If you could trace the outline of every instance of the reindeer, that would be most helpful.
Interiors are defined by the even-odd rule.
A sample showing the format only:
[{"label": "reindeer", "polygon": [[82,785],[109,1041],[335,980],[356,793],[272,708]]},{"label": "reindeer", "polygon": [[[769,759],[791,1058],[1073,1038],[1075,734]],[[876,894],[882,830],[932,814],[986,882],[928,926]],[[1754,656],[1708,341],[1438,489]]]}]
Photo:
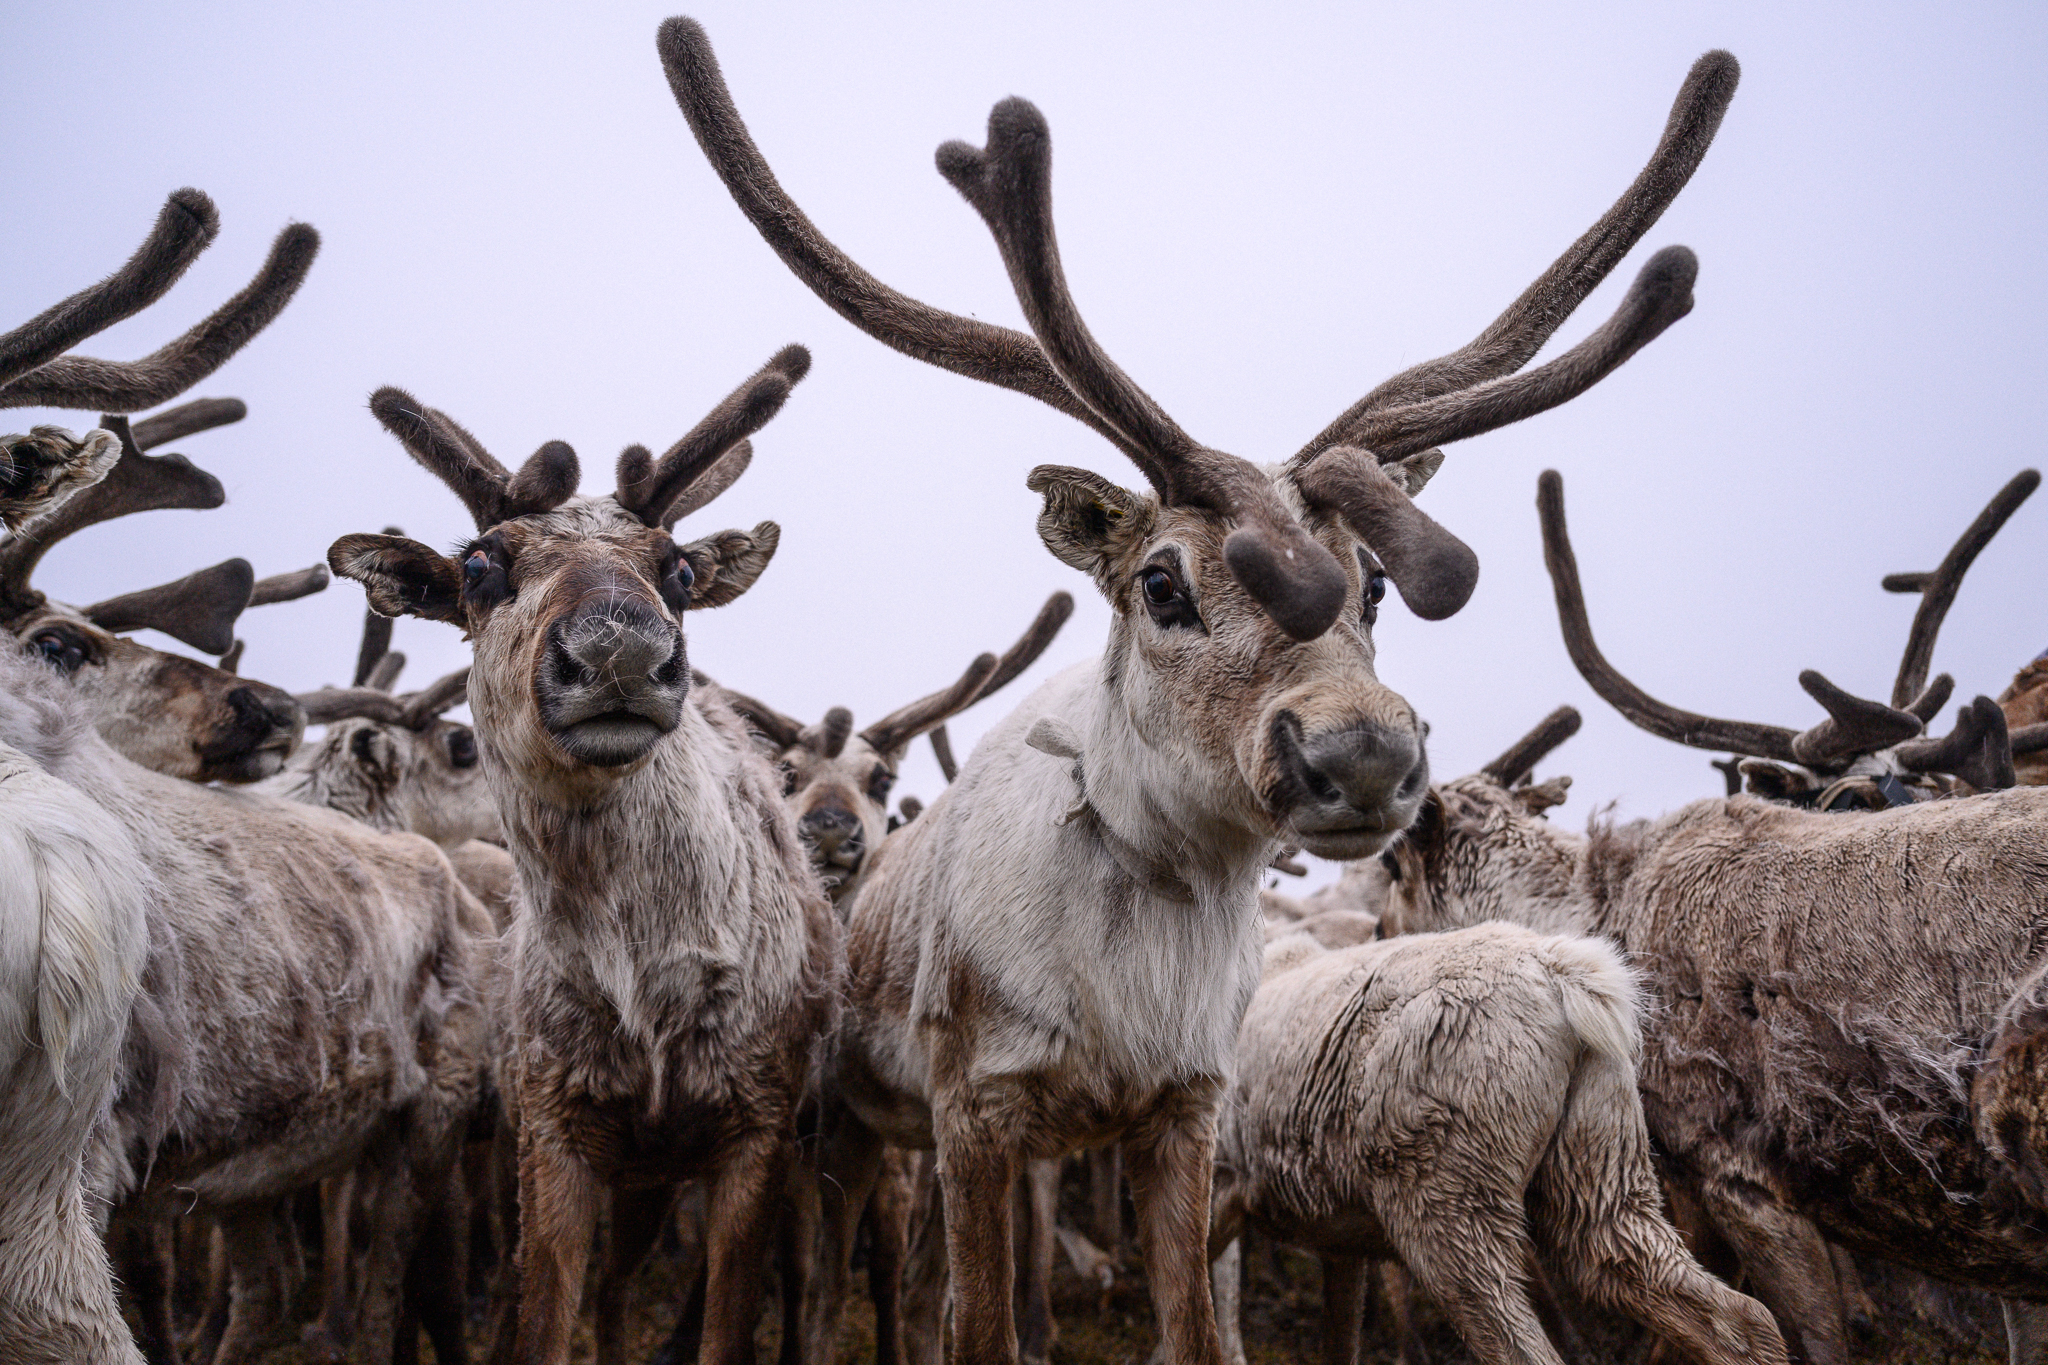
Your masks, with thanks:
[{"label": "reindeer", "polygon": [[[1916,663],[1923,673],[1931,656],[1933,636],[1953,600],[1963,573],[2012,512],[2039,484],[2039,473],[2028,469],[2017,476],[1993,500],[1934,571],[1888,574],[1881,584],[1887,592],[1919,594],[1922,600],[1915,616],[1912,641],[1900,668],[1902,680]],[[1997,700],[2008,729],[2017,783],[2025,785],[2048,785],[2048,715],[2048,650],[2018,671]],[[1927,642],[1915,652],[1923,632]]]},{"label": "reindeer", "polygon": [[1695,65],[1651,163],[1612,210],[1471,347],[1385,382],[1281,466],[1264,469],[1187,436],[1095,343],[1068,292],[1051,228],[1049,131],[1037,109],[1017,98],[995,106],[985,149],[946,143],[938,167],[988,223],[1031,328],[1031,336],[935,309],[886,287],[829,243],[779,187],[739,119],[701,26],[677,17],[662,24],[657,44],[680,110],[735,201],[798,277],[864,332],[927,362],[1026,393],[1084,422],[1131,458],[1154,488],[1143,498],[1083,470],[1040,466],[1027,483],[1045,498],[1038,531],[1056,558],[1090,575],[1115,611],[1107,653],[1048,682],[982,741],[957,780],[877,857],[849,913],[849,1010],[827,1078],[852,1118],[824,1159],[856,1208],[872,1182],[883,1143],[937,1150],[952,1287],[956,1360],[1016,1360],[1009,1188],[1020,1162],[1121,1141],[1162,1333],[1175,1360],[1219,1359],[1204,1256],[1215,1109],[1231,1073],[1238,1022],[1258,980],[1258,879],[1285,842],[1334,858],[1377,852],[1411,817],[1428,783],[1420,723],[1412,706],[1375,678],[1370,629],[1389,578],[1417,613],[1433,620],[1457,611],[1475,586],[1476,556],[1410,502],[1442,460],[1437,447],[1551,407],[1588,388],[1688,310],[1695,261],[1683,247],[1657,254],[1610,323],[1551,365],[1515,373],[1686,183],[1733,93],[1736,63],[1716,52]]},{"label": "reindeer", "polygon": [[132,432],[124,415],[165,403],[212,373],[275,318],[299,288],[319,247],[319,236],[308,224],[292,223],[279,234],[263,267],[248,286],[183,335],[141,360],[123,363],[66,353],[80,341],[160,299],[218,234],[218,215],[209,197],[185,188],[170,195],[151,234],[125,266],[107,279],[53,306],[0,340],[0,407],[36,406],[104,412],[100,427],[119,441],[119,457],[102,481],[46,516],[34,532],[0,546],[0,624],[75,680],[116,746],[148,766],[201,780],[250,781],[276,772],[304,725],[286,694],[119,638],[122,631],[153,626],[203,651],[221,655],[232,646],[232,619],[249,601],[255,580],[247,563],[235,559],[178,581],[76,610],[50,601],[29,585],[35,565],[51,546],[79,529],[124,513],[168,507],[211,508],[225,500],[220,483],[176,455],[151,458],[145,450],[242,417],[246,409],[235,399],[200,400],[137,423]]},{"label": "reindeer", "polygon": [[388,387],[372,396],[372,411],[418,461],[450,485],[474,517],[478,535],[453,559],[398,536],[354,535],[334,543],[329,565],[364,584],[373,609],[459,623],[476,645],[468,690],[484,767],[518,870],[518,904],[508,938],[510,1051],[501,1078],[519,1129],[520,1289],[515,1355],[524,1362],[566,1361],[592,1229],[607,1190],[613,1193],[613,1261],[630,1269],[653,1242],[674,1182],[698,1175],[710,1180],[706,1358],[749,1359],[763,1260],[794,1146],[794,1120],[815,1043],[829,1026],[840,968],[838,925],[809,865],[775,773],[731,708],[710,689],[692,688],[680,617],[739,597],[768,565],[780,535],[772,521],[678,545],[669,530],[744,465],[745,439],[771,418],[810,363],[801,347],[787,347],[657,460],[642,446],[621,454],[615,494],[578,498],[576,456],[565,444],[550,441],[513,476],[451,419]]},{"label": "reindeer", "polygon": [[1324,1361],[1349,1365],[1358,1357],[1367,1258],[1399,1257],[1483,1362],[1559,1362],[1531,1290],[1537,1261],[1594,1301],[1622,1310],[1703,1362],[1785,1360],[1784,1347],[1764,1307],[1717,1282],[1692,1259],[1664,1215],[1634,1075],[1639,1040],[1633,980],[1607,943],[1495,924],[1330,950],[1299,930],[1266,948],[1264,976],[1239,1040],[1239,1070],[1221,1132],[1213,1246],[1235,1239],[1244,1221],[1316,1251],[1324,1263]]},{"label": "reindeer", "polygon": [[749,696],[726,689],[727,701],[774,747],[776,764],[784,773],[784,787],[817,869],[836,905],[843,905],[857,882],[863,863],[891,829],[887,802],[907,747],[921,735],[931,734],[948,782],[958,774],[948,744],[937,738],[947,721],[1006,686],[1037,660],[1072,614],[1072,595],[1059,591],[1050,596],[1022,638],[1000,657],[980,655],[954,684],[900,708],[856,733],[851,711],[834,706],[817,725],[808,726]]},{"label": "reindeer", "polygon": [[[1695,803],[1658,820],[1573,836],[1553,829],[1492,779],[1479,775],[1439,787],[1388,861],[1397,883],[1388,910],[1402,928],[1427,931],[1504,917],[1550,932],[1602,933],[1620,944],[1661,1006],[1639,1076],[1647,1117],[1670,1178],[1735,1246],[1758,1294],[1809,1360],[1844,1361],[1841,1295],[1826,1241],[2006,1297],[2017,1360],[2040,1348],[2038,1301],[2048,1297],[2048,1241],[2041,1238],[2033,1001],[2046,916],[2037,890],[2048,856],[2039,833],[2048,795],[2024,788],[1843,816],[1737,796]],[[1564,520],[1561,480],[1551,472],[1538,485],[1546,551],[1569,649],[1586,680],[1639,724],[1742,752],[1823,753],[1830,721],[1801,733],[1692,715],[1652,699],[1616,672],[1594,645]],[[1997,774],[2002,721],[1994,704],[1978,698],[1946,739],[1896,742],[1902,771],[1925,759],[1915,744],[1946,745],[1972,787]]]}]

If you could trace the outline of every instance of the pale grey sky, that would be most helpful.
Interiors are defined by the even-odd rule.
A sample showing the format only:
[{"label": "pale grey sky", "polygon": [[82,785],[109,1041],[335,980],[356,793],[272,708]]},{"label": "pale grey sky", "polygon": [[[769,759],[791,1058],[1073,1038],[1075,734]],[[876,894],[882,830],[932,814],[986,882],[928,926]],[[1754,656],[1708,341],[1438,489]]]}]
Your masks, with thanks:
[{"label": "pale grey sky", "polygon": [[[699,2],[740,109],[787,188],[831,236],[883,279],[939,306],[1020,323],[989,234],[931,166],[940,141],[981,138],[989,105],[1014,92],[1038,102],[1054,130],[1056,214],[1071,284],[1098,338],[1199,439],[1257,460],[1282,457],[1389,372],[1465,342],[1610,203],[1645,159],[1691,59],[1718,45],[1741,58],[1744,80],[1716,144],[1686,193],[1559,338],[1566,346],[1606,316],[1649,251],[1679,241],[1701,257],[1696,310],[1588,396],[1519,426],[1456,446],[1424,504],[1479,551],[1485,570],[1473,604],[1448,623],[1383,614],[1380,671],[1433,721],[1436,772],[1467,772],[1561,701],[1583,709],[1588,727],[1550,766],[1576,775],[1571,823],[1602,801],[1650,814],[1720,789],[1707,757],[1637,733],[1589,692],[1562,651],[1532,509],[1536,472],[1561,468],[1596,629],[1616,664],[1659,697],[1694,709],[1802,727],[1820,716],[1794,680],[1809,665],[1860,693],[1885,696],[1914,602],[1878,591],[1883,572],[1929,568],[1997,486],[2043,456],[2042,200],[2048,157],[2048,13],[2033,5],[1515,4],[835,6]],[[1137,487],[1138,473],[1088,430],[1018,395],[956,378],[886,350],[825,310],[756,237],[703,161],[661,78],[652,35],[673,4],[73,4],[8,12],[10,108],[0,318],[13,323],[114,268],[141,239],[167,191],[191,183],[216,197],[222,237],[168,300],[86,348],[119,359],[145,352],[240,287],[286,220],[317,224],[326,244],[303,292],[274,327],[194,395],[240,395],[252,416],[179,447],[229,487],[223,510],[155,513],[81,534],[45,560],[38,585],[82,603],[240,553],[263,574],[316,561],[336,535],[395,523],[438,545],[469,530],[455,498],[413,465],[365,411],[370,389],[395,382],[455,414],[505,458],[566,438],[600,491],[621,445],[667,443],[783,343],[806,342],[816,367],[758,442],[754,469],[692,528],[781,521],[784,548],[752,593],[689,624],[697,665],[807,719],[845,703],[861,722],[948,681],[980,650],[1004,647],[1054,587],[1081,598],[1075,620],[1015,693],[1101,646],[1108,609],[1037,543],[1025,473],[1036,462],[1081,463]],[[1978,562],[1936,652],[1963,696],[1996,691],[2048,641],[2040,592],[2048,502],[2036,499]],[[363,598],[348,585],[244,617],[248,672],[297,689],[346,678]],[[453,628],[407,620],[396,631],[414,686],[468,657]],[[898,790],[935,793],[938,771],[920,745]],[[955,724],[963,750],[1015,696]]]}]

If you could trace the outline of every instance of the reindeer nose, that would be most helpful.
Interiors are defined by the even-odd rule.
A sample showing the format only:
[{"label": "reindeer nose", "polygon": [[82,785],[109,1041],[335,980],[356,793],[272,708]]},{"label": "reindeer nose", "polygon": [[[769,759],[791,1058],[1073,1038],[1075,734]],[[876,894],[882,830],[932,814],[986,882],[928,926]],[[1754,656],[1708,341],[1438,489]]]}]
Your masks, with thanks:
[{"label": "reindeer nose", "polygon": [[1310,851],[1323,856],[1358,857],[1374,851],[1413,818],[1428,781],[1428,767],[1419,726],[1395,727],[1376,722],[1363,722],[1304,735],[1293,713],[1283,711],[1275,722],[1273,738],[1288,826]]},{"label": "reindeer nose", "polygon": [[860,842],[861,825],[858,819],[850,812],[834,806],[820,806],[805,814],[799,822],[800,833],[821,853],[828,857],[839,852],[850,841],[857,846]]},{"label": "reindeer nose", "polygon": [[543,722],[571,757],[601,766],[617,766],[637,759],[679,723],[690,681],[682,631],[646,600],[623,593],[594,594],[555,619],[546,630],[545,658],[536,681]]}]

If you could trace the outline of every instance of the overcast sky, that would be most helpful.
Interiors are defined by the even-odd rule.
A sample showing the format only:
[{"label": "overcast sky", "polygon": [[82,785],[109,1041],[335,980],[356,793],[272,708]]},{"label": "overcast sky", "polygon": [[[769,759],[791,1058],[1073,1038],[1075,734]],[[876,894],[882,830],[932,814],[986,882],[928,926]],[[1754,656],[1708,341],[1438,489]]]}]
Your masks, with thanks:
[{"label": "overcast sky", "polygon": [[[1383,613],[1380,673],[1431,720],[1435,771],[1468,772],[1562,701],[1583,709],[1587,727],[1549,767],[1576,775],[1571,823],[1601,802],[1647,815],[1720,790],[1707,756],[1638,733],[1589,692],[1561,647],[1532,506],[1538,470],[1561,469],[1595,627],[1611,659],[1653,694],[1699,711],[1802,727],[1821,715],[1794,681],[1803,666],[1883,700],[1916,601],[1879,592],[1884,572],[1928,568],[2011,473],[2042,461],[2048,15],[2039,5],[1213,5],[789,5],[698,3],[741,111],[783,183],[827,233],[885,281],[941,307],[1022,325],[990,237],[931,165],[939,142],[982,139],[988,106],[1013,92],[1035,100],[1053,128],[1056,219],[1073,292],[1104,346],[1199,440],[1254,459],[1281,459],[1384,376],[1467,341],[1615,198],[1650,152],[1690,61],[1716,45],[1740,57],[1744,78],[1717,142],[1686,192],[1551,347],[1567,346],[1608,315],[1647,254],[1675,241],[1700,255],[1696,310],[1586,397],[1525,423],[1454,447],[1423,505],[1477,549],[1485,569],[1471,606],[1443,624]],[[242,554],[263,574],[318,561],[336,536],[393,524],[444,547],[470,531],[456,498],[413,465],[364,407],[374,386],[396,382],[457,416],[507,461],[560,437],[583,455],[586,492],[607,492],[617,450],[635,440],[661,449],[783,343],[808,344],[816,367],[758,441],[752,472],[687,530],[779,520],[783,549],[753,592],[688,624],[696,665],[805,719],[844,703],[861,723],[950,681],[979,650],[1004,648],[1056,587],[1081,599],[1075,618],[1033,673],[953,727],[961,749],[1050,671],[1100,650],[1108,608],[1038,544],[1025,472],[1037,462],[1081,464],[1140,488],[1138,473],[1092,432],[1025,397],[943,373],[885,349],[827,311],[760,242],[705,163],[669,95],[652,44],[669,4],[11,5],[0,318],[11,324],[112,270],[142,239],[167,191],[190,183],[220,204],[221,237],[166,301],[86,348],[116,359],[145,353],[239,288],[285,221],[315,223],[326,246],[283,318],[195,394],[242,396],[250,418],[179,447],[228,486],[223,510],[155,513],[81,533],[46,559],[37,585],[83,603]],[[2048,500],[2036,498],[1977,563],[1935,654],[1965,697],[1998,691],[2048,640],[2040,590]],[[317,598],[249,613],[245,671],[295,689],[348,679],[363,596],[344,582]],[[412,686],[468,659],[452,627],[401,621]],[[938,771],[920,744],[898,791],[935,793]]]}]

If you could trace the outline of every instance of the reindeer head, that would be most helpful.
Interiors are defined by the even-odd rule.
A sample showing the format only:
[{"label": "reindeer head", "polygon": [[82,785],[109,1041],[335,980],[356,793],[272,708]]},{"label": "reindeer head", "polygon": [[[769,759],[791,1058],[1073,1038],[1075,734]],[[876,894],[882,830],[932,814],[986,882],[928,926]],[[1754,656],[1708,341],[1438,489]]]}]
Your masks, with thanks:
[{"label": "reindeer head", "polygon": [[1201,444],[1177,425],[1094,341],[1067,289],[1052,225],[1050,131],[1036,107],[1013,97],[993,109],[985,149],[953,141],[938,149],[938,169],[980,214],[994,236],[1032,335],[933,309],[882,284],[829,242],[780,188],[738,116],[701,26],[679,17],[662,24],[657,42],[672,90],[701,147],[743,211],[794,273],[840,314],[884,343],[940,367],[1027,393],[1090,426],[1135,463],[1152,490],[1138,495],[1084,470],[1047,466],[1032,471],[1028,486],[1045,497],[1038,532],[1056,558],[1091,575],[1117,614],[1104,672],[1143,740],[1254,826],[1327,857],[1354,857],[1376,850],[1412,816],[1427,784],[1423,726],[1410,705],[1375,678],[1371,626],[1388,579],[1417,614],[1437,620],[1461,608],[1476,584],[1476,557],[1410,502],[1443,458],[1438,447],[1535,414],[1583,392],[1690,309],[1695,260],[1680,246],[1652,258],[1614,318],[1556,361],[1517,373],[1664,210],[1702,158],[1736,85],[1736,62],[1712,52],[1693,67],[1652,161],[1618,203],[1470,346],[1384,382],[1281,466],[1264,468]]},{"label": "reindeer head", "polygon": [[246,407],[232,398],[191,402],[130,426],[124,415],[168,401],[210,374],[272,321],[296,293],[318,249],[318,234],[302,223],[283,229],[256,279],[202,322],[148,357],[125,364],[65,353],[80,341],[160,299],[218,233],[218,214],[206,195],[186,188],[170,195],[149,238],[121,270],[0,337],[0,408],[33,406],[105,411],[100,428],[79,441],[53,427],[0,442],[10,458],[0,462],[0,518],[9,499],[52,477],[66,460],[107,461],[102,479],[68,499],[0,548],[0,623],[92,700],[100,733],[130,759],[170,775],[200,780],[248,781],[275,773],[303,730],[303,715],[287,693],[129,640],[121,633],[150,626],[216,656],[231,649],[233,621],[261,590],[272,600],[322,586],[301,575],[258,585],[247,562],[234,559],[177,581],[78,609],[51,602],[29,584],[35,566],[52,545],[78,530],[125,514],[161,508],[212,508],[225,501],[221,484],[177,455],[147,456],[148,449],[243,417]]},{"label": "reindeer head", "polygon": [[1732,796],[1746,777],[1752,794],[1824,808],[1876,808],[1946,792],[1959,779],[1980,792],[2014,785],[2012,751],[2003,712],[1982,695],[1960,710],[1953,732],[1937,739],[1924,732],[1953,692],[1954,681],[1947,673],[1926,680],[1934,639],[1963,574],[1976,554],[2039,482],[2039,474],[2026,470],[2001,491],[1934,575],[1897,575],[1890,579],[1927,589],[1903,658],[1890,705],[1850,695],[1813,669],[1799,674],[1800,686],[1828,712],[1828,718],[1802,731],[1766,724],[1716,719],[1667,705],[1638,688],[1608,662],[1594,641],[1565,518],[1561,475],[1548,470],[1539,477],[1538,506],[1545,549],[1567,651],[1590,686],[1637,726],[1664,738],[1694,747],[1733,752],[1734,759],[1722,765]]},{"label": "reindeer head", "polygon": [[459,669],[416,693],[392,694],[406,656],[389,649],[392,619],[369,612],[353,685],[299,695],[310,722],[328,727],[320,743],[300,750],[288,766],[298,784],[318,790],[314,799],[379,828],[411,830],[450,847],[470,839],[502,841],[502,824],[485,785],[475,735],[470,726],[443,718],[445,712],[464,702],[470,668]]},{"label": "reindeer head", "polygon": [[1569,776],[1532,783],[1534,766],[1581,727],[1581,715],[1571,707],[1560,707],[1502,755],[1474,774],[1432,787],[1413,822],[1379,858],[1389,882],[1380,935],[1447,930],[1501,918],[1519,918],[1515,910],[1536,901],[1567,898],[1572,894],[1572,839],[1550,828],[1542,813],[1565,800]]},{"label": "reindeer head", "polygon": [[514,476],[453,420],[392,387],[373,394],[371,410],[421,464],[441,477],[469,507],[479,532],[454,558],[395,535],[353,535],[335,542],[328,559],[336,572],[364,583],[371,607],[384,615],[408,614],[459,624],[475,644],[469,698],[494,761],[569,805],[596,799],[615,778],[638,768],[679,723],[691,680],[681,623],[684,611],[729,603],[751,586],[773,556],[780,530],[772,521],[678,545],[669,534],[676,522],[730,486],[752,457],[746,438],[768,421],[809,367],[808,353],[794,345],[779,353],[659,459],[637,445],[621,454],[613,496],[576,497],[580,467],[565,443],[545,443]]},{"label": "reindeer head", "polygon": [[887,802],[906,749],[918,736],[931,733],[948,782],[956,773],[942,729],[946,721],[1007,685],[1041,655],[1073,612],[1073,598],[1060,591],[1050,596],[1024,635],[1000,659],[991,653],[978,656],[955,684],[906,705],[856,733],[850,710],[834,706],[817,725],[807,726],[750,697],[726,690],[730,703],[773,748],[800,831],[829,893],[837,900],[850,888],[868,856],[890,829]]}]

